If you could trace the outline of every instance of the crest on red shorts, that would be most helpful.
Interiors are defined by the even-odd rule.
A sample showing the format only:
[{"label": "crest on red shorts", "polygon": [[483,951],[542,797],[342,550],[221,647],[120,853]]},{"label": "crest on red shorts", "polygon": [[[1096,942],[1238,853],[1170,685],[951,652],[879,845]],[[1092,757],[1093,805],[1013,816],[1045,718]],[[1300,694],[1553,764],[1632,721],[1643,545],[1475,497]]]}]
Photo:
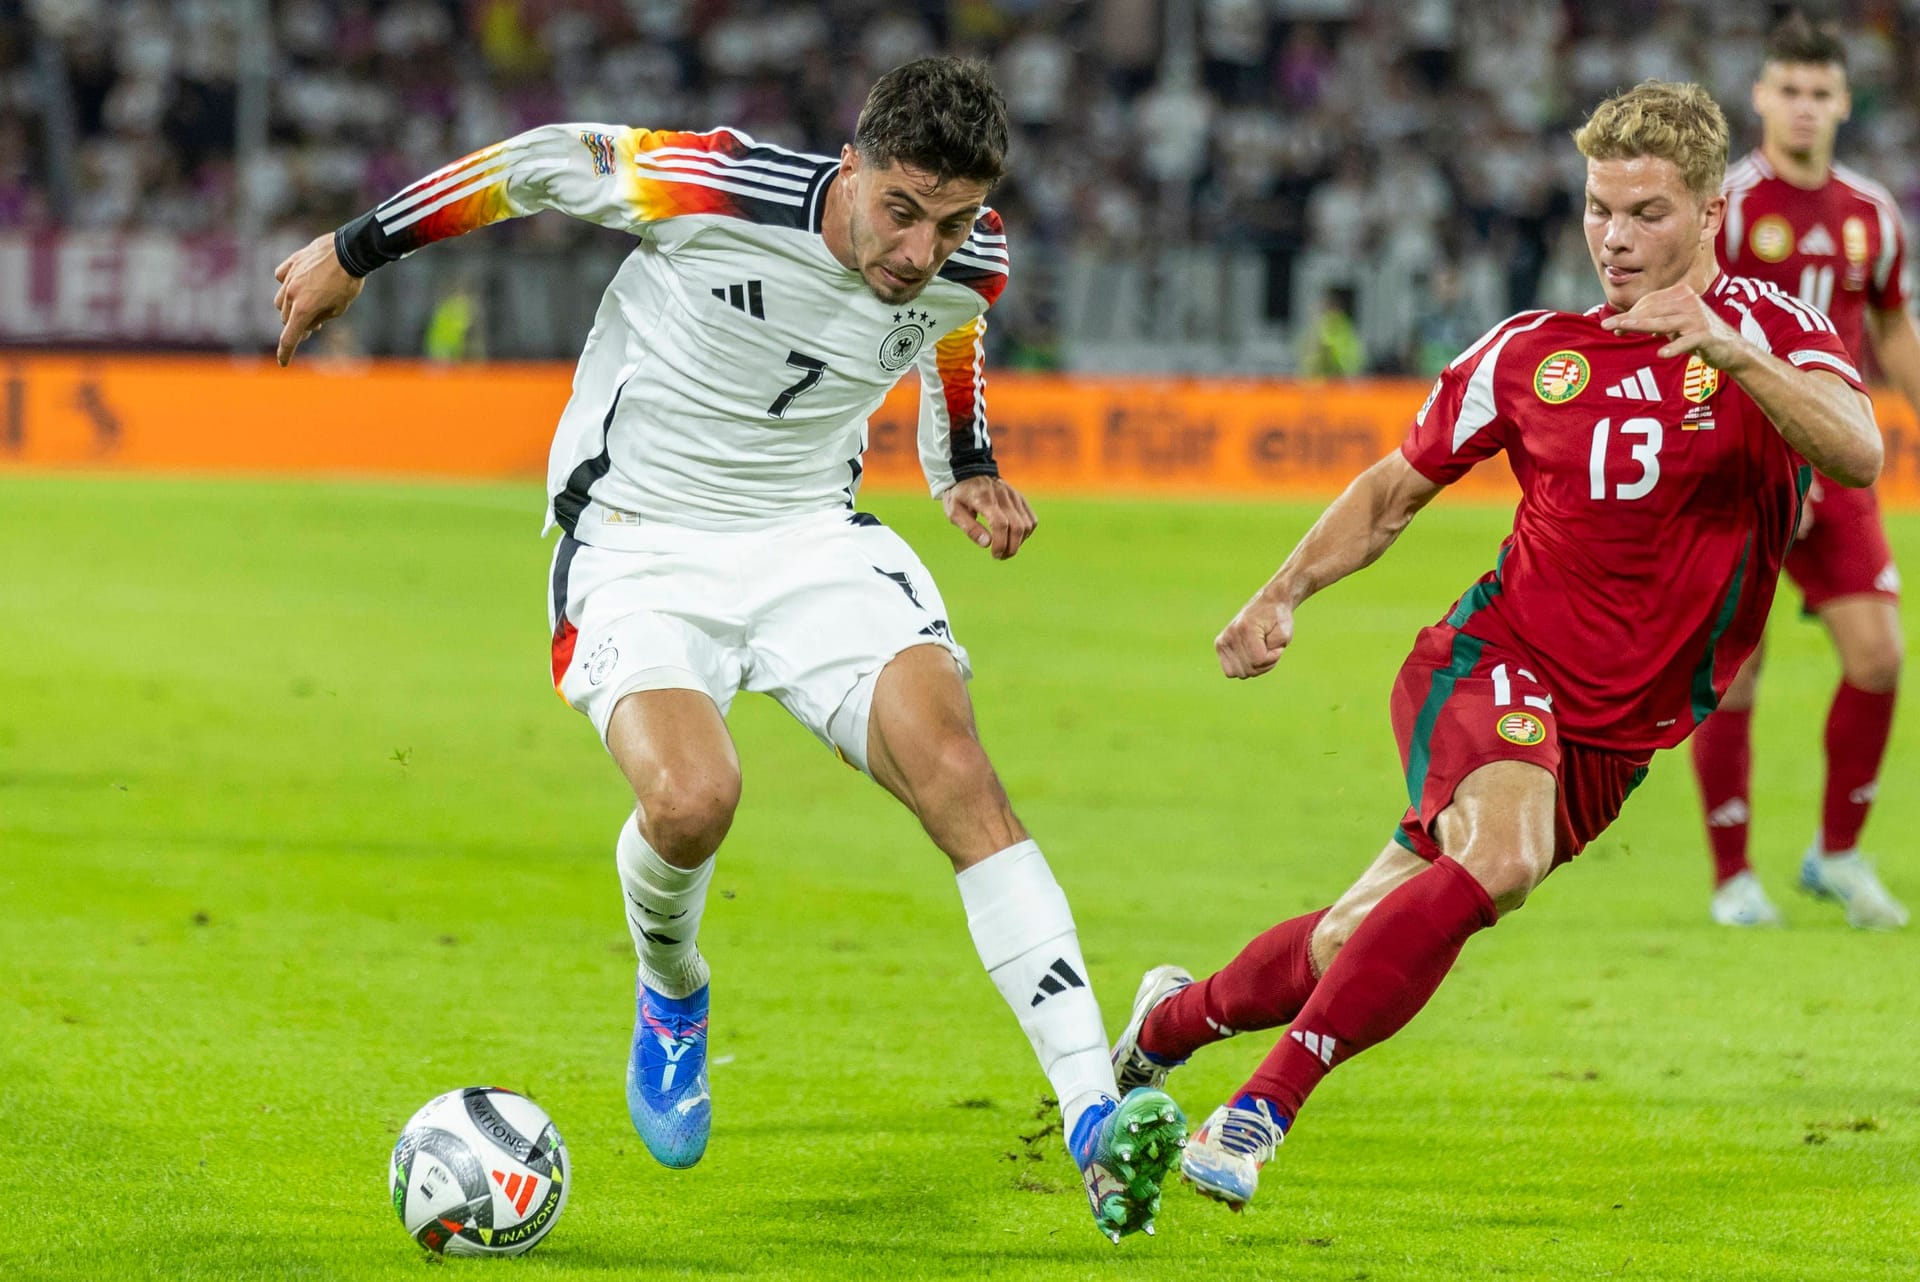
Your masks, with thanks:
[{"label": "crest on red shorts", "polygon": [[1508,742],[1522,746],[1532,746],[1540,743],[1547,737],[1544,723],[1534,714],[1522,711],[1503,714],[1496,724],[1497,733]]}]

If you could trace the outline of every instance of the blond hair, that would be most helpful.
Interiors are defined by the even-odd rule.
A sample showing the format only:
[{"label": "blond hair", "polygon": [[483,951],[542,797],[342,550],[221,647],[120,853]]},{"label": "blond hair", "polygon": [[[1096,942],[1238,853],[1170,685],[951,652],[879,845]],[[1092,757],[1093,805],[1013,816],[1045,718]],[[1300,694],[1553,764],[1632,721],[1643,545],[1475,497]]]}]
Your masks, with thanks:
[{"label": "blond hair", "polygon": [[1580,152],[1590,160],[1661,158],[1674,163],[1691,193],[1703,202],[1719,194],[1725,174],[1729,148],[1729,127],[1721,108],[1699,84],[1647,80],[1602,102],[1573,137]]}]

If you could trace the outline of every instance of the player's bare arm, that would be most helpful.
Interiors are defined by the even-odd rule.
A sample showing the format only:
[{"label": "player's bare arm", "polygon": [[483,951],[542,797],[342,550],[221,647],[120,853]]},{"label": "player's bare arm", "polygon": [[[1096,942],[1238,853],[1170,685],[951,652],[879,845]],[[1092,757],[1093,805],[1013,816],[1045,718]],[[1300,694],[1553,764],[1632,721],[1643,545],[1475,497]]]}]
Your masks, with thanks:
[{"label": "player's bare arm", "polygon": [[1442,487],[1418,472],[1397,449],[1362,472],[1322,514],[1270,580],[1246,603],[1216,639],[1215,647],[1224,675],[1240,679],[1258,677],[1273,669],[1293,636],[1292,612],[1311,595],[1376,561]]},{"label": "player's bare arm", "polygon": [[1899,390],[1916,412],[1920,412],[1920,330],[1916,330],[1914,319],[1904,308],[1870,308],[1866,310],[1866,326],[1876,360],[1887,379]]},{"label": "player's bare arm", "polygon": [[990,551],[995,560],[1012,558],[1037,527],[1037,519],[1025,498],[1013,487],[996,476],[976,476],[957,481],[942,497],[942,504],[949,521],[964,532],[977,545]]},{"label": "player's bare arm", "polygon": [[1803,370],[1760,349],[1712,312],[1692,285],[1684,281],[1645,295],[1625,312],[1602,319],[1602,326],[1612,331],[1666,335],[1671,339],[1656,354],[1663,359],[1691,353],[1737,380],[1785,438],[1817,471],[1841,484],[1856,487],[1871,485],[1880,472],[1883,448],[1870,400],[1831,372]]},{"label": "player's bare arm", "polygon": [[351,275],[339,262],[332,231],[320,236],[288,257],[275,270],[275,280],[280,283],[273,303],[284,325],[277,347],[278,365],[287,367],[300,343],[350,306],[364,289],[364,278]]}]

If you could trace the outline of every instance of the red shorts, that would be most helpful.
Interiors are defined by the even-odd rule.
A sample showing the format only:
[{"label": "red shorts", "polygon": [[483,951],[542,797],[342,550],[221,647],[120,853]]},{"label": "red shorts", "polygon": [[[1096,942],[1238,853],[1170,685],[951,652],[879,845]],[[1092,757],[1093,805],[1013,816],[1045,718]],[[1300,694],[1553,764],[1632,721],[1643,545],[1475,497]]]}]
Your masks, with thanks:
[{"label": "red shorts", "polygon": [[1393,838],[1416,854],[1431,861],[1443,853],[1431,827],[1468,774],[1494,761],[1523,761],[1552,773],[1557,783],[1555,865],[1570,860],[1616,818],[1627,797],[1645,777],[1652,753],[1612,750],[1560,740],[1550,697],[1519,656],[1443,623],[1423,629],[1397,677],[1391,695],[1391,718],[1405,769],[1410,806]]},{"label": "red shorts", "polygon": [[1807,536],[1793,543],[1783,568],[1803,594],[1804,609],[1811,614],[1832,599],[1865,594],[1898,601],[1899,578],[1873,489],[1848,489],[1816,476],[1809,497],[1814,519]]}]

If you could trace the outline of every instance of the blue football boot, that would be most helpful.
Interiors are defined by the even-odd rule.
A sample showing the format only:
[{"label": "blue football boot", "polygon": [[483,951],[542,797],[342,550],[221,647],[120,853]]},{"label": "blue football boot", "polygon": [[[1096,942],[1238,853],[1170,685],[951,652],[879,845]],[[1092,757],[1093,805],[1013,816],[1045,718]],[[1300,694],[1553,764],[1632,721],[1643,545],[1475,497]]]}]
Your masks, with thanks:
[{"label": "blue football boot", "polygon": [[1081,1171],[1097,1228],[1116,1244],[1123,1235],[1138,1231],[1153,1234],[1153,1219],[1160,1206],[1160,1186],[1176,1165],[1186,1141],[1184,1116],[1173,1100],[1159,1089],[1143,1088],[1131,1090],[1123,1100],[1104,1099],[1077,1118],[1068,1148]]},{"label": "blue football boot", "polygon": [[665,1166],[677,1169],[691,1167],[703,1157],[711,1130],[711,1099],[706,1069],[709,987],[705,985],[684,999],[667,997],[639,984],[636,1021],[626,1079],[628,1105],[633,1126],[654,1158]]}]

